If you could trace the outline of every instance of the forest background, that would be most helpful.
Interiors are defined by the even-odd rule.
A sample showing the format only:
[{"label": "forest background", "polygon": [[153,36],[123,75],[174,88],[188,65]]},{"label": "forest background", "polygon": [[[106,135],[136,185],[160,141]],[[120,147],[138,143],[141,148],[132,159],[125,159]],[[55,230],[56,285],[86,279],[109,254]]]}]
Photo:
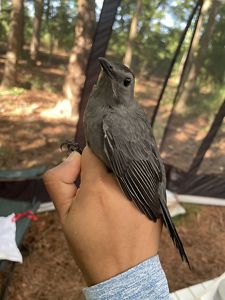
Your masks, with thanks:
[{"label": "forest background", "polygon": [[[33,91],[40,91],[39,96],[46,92],[53,93],[51,99],[55,98],[39,115],[54,119],[58,117],[72,121],[75,128],[78,117],[78,110],[81,93],[85,78],[85,73],[92,40],[102,5],[102,1],[86,0],[73,1],[67,0],[12,0],[0,0],[0,49],[1,53],[0,70],[1,89],[0,94],[4,107],[3,112],[10,109],[8,105],[14,103],[18,109],[22,109],[18,101],[13,101],[11,96],[21,99]],[[167,73],[180,37],[190,15],[197,1],[185,0],[174,1],[170,0],[153,1],[141,0],[131,1],[123,0],[118,10],[107,52],[108,57],[118,61],[122,61],[133,69],[137,79],[136,90],[136,98],[148,110],[150,118],[161,88],[163,80]],[[225,78],[225,57],[224,53],[225,37],[224,33],[225,19],[225,3],[221,0],[205,0],[203,3],[190,54],[182,81],[173,119],[174,128],[178,129],[184,125],[193,124],[193,120],[200,123],[200,130],[206,132],[225,96],[224,82]],[[159,142],[169,114],[176,89],[187,55],[190,42],[193,36],[197,13],[192,22],[180,52],[163,99],[159,116],[154,129],[157,140]],[[8,160],[4,155],[6,142],[8,146],[9,141],[5,141],[2,146],[1,153],[5,159],[2,167],[8,167]],[[196,151],[199,141],[203,135],[199,131],[200,137],[194,140],[192,152]],[[40,104],[33,99],[32,105],[34,114],[40,108]],[[51,144],[51,138],[44,133],[43,143]],[[30,162],[28,166],[33,166],[36,162]],[[175,136],[171,129],[171,139]],[[186,164],[191,162],[192,155]],[[26,165],[19,163],[18,167]],[[36,164],[44,163],[39,160]],[[169,144],[173,148],[173,141]],[[185,168],[185,163],[180,166]],[[71,131],[68,135],[73,136]]]},{"label": "forest background", "polygon": [[[77,125],[80,98],[85,78],[85,73],[94,33],[100,14],[103,0],[0,0],[0,170],[24,169],[43,165],[47,167],[56,165],[67,155],[59,150],[59,145],[66,139],[73,139]],[[165,162],[187,171],[195,154],[220,108],[224,107],[225,91],[225,2],[221,0],[205,0],[199,2],[201,9],[194,16],[168,82],[153,129],[159,146],[171,111],[178,84],[180,88],[174,108],[173,117],[161,153]],[[123,62],[132,68],[136,76],[135,98],[145,108],[150,120],[160,94],[164,81],[183,31],[198,0],[122,0],[118,9],[106,55],[110,59]],[[39,221],[33,224],[25,238],[24,246],[33,249],[22,265],[17,265],[9,293],[11,299],[83,299],[79,288],[85,284],[77,268],[69,263],[72,259],[66,246],[58,220],[54,213],[41,214]],[[176,252],[164,233],[160,252],[171,290],[175,290],[183,287],[219,276],[224,271],[225,259],[223,255],[225,242],[224,233],[225,211],[221,208],[186,205],[187,215],[175,220],[193,266],[193,270],[190,274],[180,262]],[[225,175],[225,125],[223,121],[199,169],[199,173],[215,173]],[[191,40],[193,44],[189,50]]]}]

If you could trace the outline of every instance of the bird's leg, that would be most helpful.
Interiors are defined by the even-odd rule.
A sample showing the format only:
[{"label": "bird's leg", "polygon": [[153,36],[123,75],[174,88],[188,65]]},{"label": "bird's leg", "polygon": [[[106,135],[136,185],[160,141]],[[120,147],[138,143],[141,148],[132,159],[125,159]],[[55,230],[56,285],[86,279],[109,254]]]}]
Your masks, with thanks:
[{"label": "bird's leg", "polygon": [[72,141],[67,140],[60,145],[60,148],[62,151],[65,146],[68,152],[68,154],[69,154],[74,151],[76,151],[80,153],[81,155],[82,153],[82,151],[79,145],[80,144]]}]

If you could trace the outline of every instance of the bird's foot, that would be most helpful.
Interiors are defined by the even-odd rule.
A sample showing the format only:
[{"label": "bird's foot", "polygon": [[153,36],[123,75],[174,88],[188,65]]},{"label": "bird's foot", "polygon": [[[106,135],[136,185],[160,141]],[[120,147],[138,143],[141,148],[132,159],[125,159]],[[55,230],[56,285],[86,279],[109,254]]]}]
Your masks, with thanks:
[{"label": "bird's foot", "polygon": [[79,145],[79,143],[76,143],[72,141],[67,140],[60,145],[60,149],[63,150],[63,148],[66,148],[68,153],[69,154],[74,151],[79,152],[81,155],[82,153],[82,151]]}]

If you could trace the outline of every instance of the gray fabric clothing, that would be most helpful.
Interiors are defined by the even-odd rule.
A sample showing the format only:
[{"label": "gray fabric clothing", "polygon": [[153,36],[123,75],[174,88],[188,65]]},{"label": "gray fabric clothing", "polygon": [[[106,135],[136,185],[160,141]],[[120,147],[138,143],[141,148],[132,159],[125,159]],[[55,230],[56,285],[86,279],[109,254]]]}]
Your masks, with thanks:
[{"label": "gray fabric clothing", "polygon": [[168,285],[166,277],[161,265],[158,255],[148,259],[134,267],[110,279],[93,286],[83,289],[83,292],[87,300],[154,300],[170,300]]}]

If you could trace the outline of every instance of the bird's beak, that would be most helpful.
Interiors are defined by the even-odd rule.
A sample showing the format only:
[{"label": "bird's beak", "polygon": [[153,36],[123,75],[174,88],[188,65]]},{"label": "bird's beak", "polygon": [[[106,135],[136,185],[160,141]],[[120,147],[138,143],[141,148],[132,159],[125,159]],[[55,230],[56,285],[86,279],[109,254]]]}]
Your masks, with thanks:
[{"label": "bird's beak", "polygon": [[112,74],[113,68],[112,64],[106,59],[102,57],[99,57],[98,59],[102,68],[104,72],[108,77],[112,79],[113,78]]}]

